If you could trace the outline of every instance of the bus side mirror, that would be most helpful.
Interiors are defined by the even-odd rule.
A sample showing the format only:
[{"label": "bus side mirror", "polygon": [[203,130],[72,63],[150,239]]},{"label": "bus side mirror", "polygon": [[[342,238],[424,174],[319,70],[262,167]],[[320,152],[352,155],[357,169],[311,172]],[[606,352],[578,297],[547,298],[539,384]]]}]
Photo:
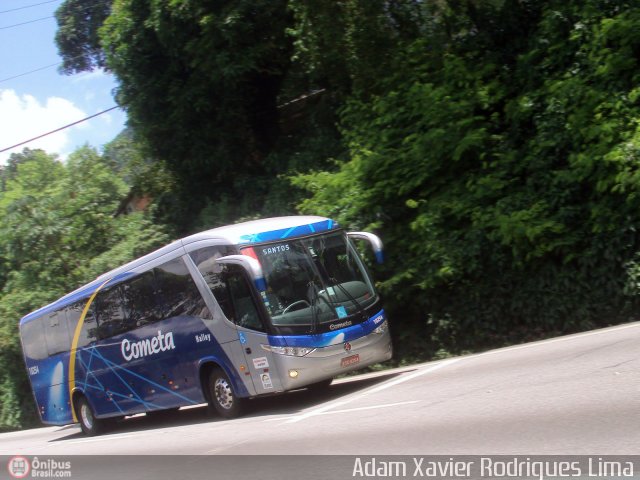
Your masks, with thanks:
[{"label": "bus side mirror", "polygon": [[372,247],[375,254],[376,259],[377,263],[382,264],[384,260],[383,244],[380,238],[376,235],[371,233],[365,232],[348,232],[347,235],[350,238],[367,240]]},{"label": "bus side mirror", "polygon": [[266,284],[262,268],[259,262],[254,258],[244,255],[229,255],[223,257],[217,258],[215,262],[222,265],[239,265],[246,271],[254,282],[259,292],[266,292]]}]

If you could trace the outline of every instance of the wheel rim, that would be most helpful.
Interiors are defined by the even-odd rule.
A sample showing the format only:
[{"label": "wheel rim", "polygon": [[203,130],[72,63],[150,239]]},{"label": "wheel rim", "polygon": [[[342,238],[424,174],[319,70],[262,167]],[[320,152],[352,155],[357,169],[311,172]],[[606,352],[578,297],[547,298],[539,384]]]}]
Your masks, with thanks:
[{"label": "wheel rim", "polygon": [[216,400],[219,406],[226,410],[232,409],[233,404],[233,392],[229,383],[225,379],[221,378],[217,378],[214,385],[214,392]]},{"label": "wheel rim", "polygon": [[83,425],[85,425],[86,428],[91,429],[93,426],[93,418],[92,413],[89,407],[84,401],[81,405],[80,409],[80,413]]}]

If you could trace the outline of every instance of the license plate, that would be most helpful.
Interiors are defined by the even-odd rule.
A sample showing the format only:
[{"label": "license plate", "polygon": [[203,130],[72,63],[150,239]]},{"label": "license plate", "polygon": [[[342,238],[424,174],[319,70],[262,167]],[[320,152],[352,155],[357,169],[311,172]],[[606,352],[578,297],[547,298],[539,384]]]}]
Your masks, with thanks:
[{"label": "license plate", "polygon": [[351,356],[341,359],[341,367],[346,367],[359,363],[360,359],[359,354],[356,354]]}]

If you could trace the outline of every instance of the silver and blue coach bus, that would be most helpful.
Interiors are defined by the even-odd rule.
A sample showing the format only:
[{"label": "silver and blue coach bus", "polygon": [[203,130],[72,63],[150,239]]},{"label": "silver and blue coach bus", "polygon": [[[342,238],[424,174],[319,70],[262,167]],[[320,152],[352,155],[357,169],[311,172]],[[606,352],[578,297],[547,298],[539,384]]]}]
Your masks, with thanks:
[{"label": "silver and blue coach bus", "polygon": [[370,277],[350,238],[366,239],[381,262],[383,245],[377,236],[366,232],[345,232],[328,218],[306,216],[273,218],[217,228],[184,238],[112,271],[51,304],[22,318],[19,330],[27,369],[41,420],[47,424],[62,425],[77,422],[88,436],[98,434],[107,420],[144,412],[153,412],[208,402],[211,408],[227,419],[238,415],[246,398],[311,386],[328,385],[334,376],[392,358],[392,349],[386,316]]}]

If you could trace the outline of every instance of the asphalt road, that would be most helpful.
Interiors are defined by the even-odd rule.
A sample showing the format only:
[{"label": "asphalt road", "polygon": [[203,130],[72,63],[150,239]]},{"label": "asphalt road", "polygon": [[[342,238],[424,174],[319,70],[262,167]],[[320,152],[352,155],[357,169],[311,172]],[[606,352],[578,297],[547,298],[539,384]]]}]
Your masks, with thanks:
[{"label": "asphalt road", "polygon": [[468,356],[340,380],[320,394],[302,390],[275,397],[252,400],[247,416],[231,421],[208,417],[204,407],[184,409],[166,418],[149,418],[143,415],[126,419],[105,435],[92,438],[84,437],[77,426],[43,428],[0,435],[0,455],[94,455],[237,454],[444,455],[541,455],[545,454],[630,455],[640,453],[640,323],[607,329]]}]

